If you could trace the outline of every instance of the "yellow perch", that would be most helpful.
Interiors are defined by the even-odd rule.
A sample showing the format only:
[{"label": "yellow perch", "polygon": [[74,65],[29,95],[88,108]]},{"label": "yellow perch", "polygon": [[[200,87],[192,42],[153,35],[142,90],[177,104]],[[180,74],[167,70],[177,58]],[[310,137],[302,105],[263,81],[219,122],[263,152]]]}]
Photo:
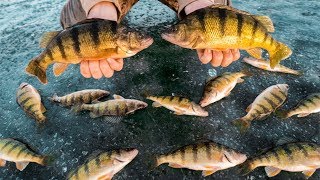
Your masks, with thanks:
[{"label": "yellow perch", "polygon": [[40,43],[41,48],[45,48],[41,54],[31,60],[26,68],[27,73],[36,76],[42,83],[46,84],[47,80],[46,71],[49,65],[54,64],[54,73],[57,77],[65,71],[69,64],[77,64],[84,60],[104,60],[108,58],[123,58],[130,57],[153,44],[153,39],[145,33],[142,33],[124,26],[118,25],[117,22],[98,19],[92,19],[90,20],[86,20],[64,30],[55,32],[45,33]]},{"label": "yellow perch", "polygon": [[187,168],[193,170],[202,171],[202,176],[208,176],[218,171],[230,168],[242,163],[247,159],[246,155],[227,147],[210,141],[204,142],[192,145],[188,145],[170,153],[157,157],[156,167],[165,163],[169,163],[169,166],[173,168]]},{"label": "yellow perch", "polygon": [[39,123],[44,123],[46,119],[46,117],[42,114],[47,111],[46,110],[44,106],[41,102],[41,98],[40,95],[36,89],[31,85],[27,83],[22,83],[19,87],[16,94],[16,100],[17,102],[25,112],[33,118]]},{"label": "yellow perch", "polygon": [[39,155],[35,153],[28,149],[28,147],[24,144],[18,141],[13,139],[8,138],[6,139],[0,139],[0,166],[3,167],[6,165],[6,161],[16,162],[16,168],[21,171],[23,171],[30,162],[33,162],[39,164],[43,166],[50,164],[53,160],[52,157]]},{"label": "yellow perch", "polygon": [[250,75],[249,74],[241,72],[232,73],[228,72],[209,80],[206,84],[202,99],[201,100],[199,104],[203,107],[207,106],[224,98],[228,96],[236,85],[238,83],[240,83],[244,81],[242,77]]},{"label": "yellow perch", "polygon": [[270,177],[274,177],[282,171],[297,172],[302,172],[307,178],[311,177],[314,172],[320,167],[320,146],[313,143],[309,143],[299,142],[297,143],[291,143],[279,146],[256,157],[249,159],[241,165],[241,172],[245,175],[249,173],[258,167],[265,166],[265,170],[269,178]]},{"label": "yellow perch", "polygon": [[54,94],[52,98],[49,98],[51,101],[56,102],[64,106],[70,106],[78,104],[86,103],[90,103],[101,98],[109,95],[110,94],[108,91],[97,89],[89,89],[85,90],[79,91],[60,97],[58,97],[57,94]]},{"label": "yellow perch", "polygon": [[273,68],[281,61],[289,57],[292,53],[291,49],[286,45],[274,39],[268,32],[274,32],[273,24],[270,18],[266,16],[258,16],[227,6],[222,6],[212,6],[198,10],[188,15],[175,25],[168,29],[162,34],[162,38],[172,43],[185,48],[194,49],[212,49],[216,50],[239,49],[246,50],[251,55],[256,58],[261,59],[262,49],[267,50],[270,56],[270,67]]},{"label": "yellow perch", "polygon": [[281,111],[277,112],[278,115],[283,118],[288,118],[295,115],[299,115],[296,117],[305,117],[313,113],[319,113],[320,111],[320,93],[316,93],[310,95],[305,99],[300,102],[296,107],[291,110],[287,111]]},{"label": "yellow perch", "polygon": [[247,109],[247,115],[237,120],[233,121],[233,124],[239,127],[241,132],[245,132],[250,127],[251,121],[255,120],[256,119],[262,119],[268,116],[284,103],[287,98],[288,90],[288,85],[286,84],[278,84],[270,87],[264,90],[254,101]]},{"label": "yellow perch", "polygon": [[67,178],[69,180],[111,180],[115,174],[119,172],[122,169],[136,157],[138,153],[138,149],[123,149],[121,150],[114,150],[109,152],[105,152],[101,153],[85,162],[84,164],[80,166],[75,170],[70,173]]},{"label": "yellow perch", "polygon": [[153,96],[148,96],[147,99],[154,101],[152,105],[154,107],[160,107],[162,106],[172,111],[174,111],[174,114],[179,115],[185,115],[208,117],[208,112],[206,111],[197,104],[193,102],[188,99],[182,97],[172,96],[161,96],[157,97]]},{"label": "yellow perch", "polygon": [[118,95],[113,95],[114,99],[115,100],[109,100],[104,102],[100,102],[93,104],[83,104],[74,106],[73,109],[76,112],[84,111],[85,110],[90,111],[90,116],[91,118],[95,118],[103,116],[124,116],[133,113],[138,110],[146,108],[149,105],[146,103],[138,100],[132,99],[125,99],[122,97]]},{"label": "yellow perch", "polygon": [[277,65],[273,68],[270,67],[270,65],[269,61],[262,59],[257,59],[250,57],[249,58],[245,58],[243,59],[245,63],[249,64],[253,66],[267,71],[278,72],[290,74],[297,75],[301,75],[303,74],[299,71],[288,68],[280,64]]}]

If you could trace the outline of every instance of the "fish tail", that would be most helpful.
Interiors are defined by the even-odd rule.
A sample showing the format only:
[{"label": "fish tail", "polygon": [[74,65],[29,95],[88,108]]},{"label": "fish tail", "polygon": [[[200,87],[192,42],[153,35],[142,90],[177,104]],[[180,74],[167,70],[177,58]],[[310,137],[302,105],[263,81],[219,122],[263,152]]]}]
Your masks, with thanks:
[{"label": "fish tail", "polygon": [[43,166],[49,166],[53,164],[55,160],[56,159],[52,156],[44,156],[41,163],[39,163]]},{"label": "fish tail", "polygon": [[160,165],[160,162],[158,157],[154,155],[151,155],[146,158],[148,161],[148,169],[149,171],[153,171],[154,169]]},{"label": "fish tail", "polygon": [[245,76],[250,76],[248,77],[255,75],[247,69],[246,68],[242,70],[241,69],[241,73]]},{"label": "fish tail", "polygon": [[[44,59],[42,59],[42,55],[40,55],[32,59],[29,63],[26,68],[26,72],[37,77],[41,83],[46,84],[47,84],[48,80],[47,82],[46,70],[50,63],[43,63]],[[41,61],[41,65],[40,63]]]},{"label": "fish tail", "polygon": [[292,50],[286,45],[280,42],[277,42],[280,44],[276,47],[280,47],[278,48],[274,51],[273,52],[269,52],[270,54],[270,66],[271,68],[275,68],[275,66],[279,64],[280,61],[285,59],[289,57],[292,53]]},{"label": "fish tail", "polygon": [[245,162],[239,166],[240,168],[240,174],[243,175],[243,176],[248,174],[256,168],[253,166],[252,167],[252,163],[248,161],[246,162]]},{"label": "fish tail", "polygon": [[244,118],[239,118],[241,119],[234,120],[232,123],[233,125],[239,128],[241,133],[245,133],[249,128],[251,123]]},{"label": "fish tail", "polygon": [[83,110],[83,104],[77,104],[73,106],[72,106],[71,110],[75,113],[78,113]]},{"label": "fish tail", "polygon": [[281,110],[279,110],[275,112],[275,115],[280,118],[283,119],[289,118],[290,116],[290,115],[289,111]]},{"label": "fish tail", "polygon": [[53,93],[55,94],[51,97],[48,97],[49,100],[53,102],[59,102],[58,97],[56,93]]}]

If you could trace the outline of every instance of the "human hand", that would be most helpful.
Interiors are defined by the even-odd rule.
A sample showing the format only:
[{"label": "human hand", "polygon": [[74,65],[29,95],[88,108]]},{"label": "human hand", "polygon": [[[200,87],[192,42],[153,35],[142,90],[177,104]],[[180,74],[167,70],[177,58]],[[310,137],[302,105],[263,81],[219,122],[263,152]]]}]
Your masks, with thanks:
[{"label": "human hand", "polygon": [[[220,51],[209,49],[198,49],[197,52],[198,56],[200,60],[203,64],[207,64],[210,62],[212,66],[216,67],[220,66],[225,67],[229,66],[231,63],[239,59],[240,57],[240,51],[237,49],[229,49],[224,51]],[[215,4],[211,1],[205,0],[198,0],[186,6],[184,10],[185,10],[186,15],[187,15],[199,9],[213,5]]]},{"label": "human hand", "polygon": [[[92,77],[96,79],[99,79],[103,77],[109,78],[113,76],[115,70],[116,71],[120,71],[123,67],[123,59],[116,59],[108,58],[107,60],[103,59],[104,60],[98,60],[82,61],[80,64],[80,71],[82,75],[86,78],[90,78]],[[97,18],[115,21],[117,21],[117,12],[116,8],[113,3],[107,2],[102,2],[98,3],[90,9],[87,19],[96,18]]]}]

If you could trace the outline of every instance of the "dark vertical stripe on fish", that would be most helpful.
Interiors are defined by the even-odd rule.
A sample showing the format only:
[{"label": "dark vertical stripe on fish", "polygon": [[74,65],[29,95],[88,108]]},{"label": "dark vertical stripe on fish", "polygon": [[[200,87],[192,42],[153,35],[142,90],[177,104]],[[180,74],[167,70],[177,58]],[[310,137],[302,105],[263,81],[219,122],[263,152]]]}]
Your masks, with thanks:
[{"label": "dark vertical stripe on fish", "polygon": [[[173,101],[176,97],[172,96],[171,95],[169,101]],[[178,98],[177,97],[177,99],[178,99]]]},{"label": "dark vertical stripe on fish", "polygon": [[12,143],[15,143],[12,141],[7,141],[4,145],[4,147],[3,145],[0,151],[4,150],[6,147]]},{"label": "dark vertical stripe on fish", "polygon": [[276,149],[272,150],[271,153],[276,157],[278,164],[280,162],[280,158],[278,154]]},{"label": "dark vertical stripe on fish", "polygon": [[278,91],[286,98],[287,97],[286,93],[285,93],[281,90]]},{"label": "dark vertical stripe on fish", "polygon": [[318,106],[317,105],[313,100],[314,99],[306,99],[305,101],[310,103],[314,105],[314,106]]},{"label": "dark vertical stripe on fish", "polygon": [[95,164],[97,168],[100,168],[100,162],[101,164],[100,155],[98,155],[96,159],[95,157]]},{"label": "dark vertical stripe on fish", "polygon": [[84,164],[84,170],[87,177],[89,176],[89,162],[88,162]]},{"label": "dark vertical stripe on fish", "polygon": [[48,55],[49,59],[53,61],[54,60],[53,57],[52,53],[50,49],[47,49],[46,51],[47,53],[46,54]]},{"label": "dark vertical stripe on fish", "polygon": [[307,151],[303,145],[299,143],[294,144],[298,147],[298,148],[304,155],[306,158],[308,156],[308,152]]},{"label": "dark vertical stripe on fish", "polygon": [[237,34],[239,38],[241,37],[243,25],[243,15],[241,14],[237,14],[238,25],[237,26]]},{"label": "dark vertical stripe on fish", "polygon": [[283,149],[285,152],[290,161],[292,161],[293,160],[292,151],[291,151],[289,146],[287,145],[289,144],[287,144],[283,146]]},{"label": "dark vertical stripe on fish", "polygon": [[36,104],[33,104],[29,105],[26,109],[26,111],[30,111]]},{"label": "dark vertical stripe on fish", "polygon": [[269,109],[265,107],[265,106],[261,104],[257,104],[257,106],[261,107],[263,110],[263,112],[259,114],[264,114],[269,112]]},{"label": "dark vertical stripe on fish", "polygon": [[271,38],[270,45],[270,47],[272,47],[274,42],[274,38]]},{"label": "dark vertical stripe on fish", "polygon": [[185,154],[186,152],[185,151],[186,147],[182,147],[180,151],[181,155],[181,161],[184,162],[185,160]]},{"label": "dark vertical stripe on fish", "polygon": [[15,144],[15,145],[10,148],[7,152],[9,154],[18,147],[21,145],[18,143]]},{"label": "dark vertical stripe on fish", "polygon": [[97,47],[100,43],[99,32],[99,23],[95,21],[95,23],[94,21],[91,25],[91,30],[89,31],[90,33],[95,46]]},{"label": "dark vertical stripe on fish", "polygon": [[64,47],[60,36],[56,36],[56,41],[60,52],[63,59],[67,59],[66,53],[65,52],[65,48]]},{"label": "dark vertical stripe on fish", "polygon": [[204,22],[206,12],[204,11],[198,11],[196,14],[197,17],[201,26],[201,29],[205,31],[206,27],[205,26],[205,20]]},{"label": "dark vertical stripe on fish", "polygon": [[27,97],[27,98],[19,103],[21,104],[19,105],[24,106],[25,103],[31,99],[33,98],[31,97]]},{"label": "dark vertical stripe on fish", "polygon": [[227,18],[227,13],[226,9],[223,9],[219,8],[218,11],[219,15],[220,29],[220,30],[222,37],[225,35],[225,29]]},{"label": "dark vertical stripe on fish", "polygon": [[208,160],[209,160],[213,159],[211,157],[211,147],[210,142],[206,142],[204,143],[206,150],[206,155]]},{"label": "dark vertical stripe on fish", "polygon": [[22,153],[27,150],[27,147],[25,146],[22,148],[21,148],[16,157],[17,158],[19,158]]},{"label": "dark vertical stripe on fish", "polygon": [[268,33],[265,33],[264,40],[263,38],[262,44],[266,43],[267,40],[269,35]]},{"label": "dark vertical stripe on fish", "polygon": [[227,77],[223,76],[222,75],[221,79],[225,79],[228,83],[232,83],[231,82]]},{"label": "dark vertical stripe on fish", "polygon": [[251,44],[253,44],[254,43],[256,34],[259,27],[258,24],[259,26],[259,22],[258,21],[254,19],[253,31],[252,32]]},{"label": "dark vertical stripe on fish", "polygon": [[17,99],[19,99],[19,98],[29,92],[27,91],[25,91],[23,92],[17,96]]},{"label": "dark vertical stripe on fish", "polygon": [[271,105],[273,109],[276,109],[277,108],[277,104],[275,104],[272,100],[267,97],[263,97],[265,101],[266,100],[268,103],[269,104]]},{"label": "dark vertical stripe on fish", "polygon": [[193,162],[196,163],[198,159],[198,148],[197,144],[194,144],[192,147],[193,158]]},{"label": "dark vertical stripe on fish", "polygon": [[279,103],[283,101],[285,100],[283,99],[279,96],[276,94],[272,92],[270,94],[276,99],[280,102]]},{"label": "dark vertical stripe on fish", "polygon": [[70,32],[73,42],[73,46],[74,50],[78,56],[80,56],[80,52],[81,54],[80,49],[79,34],[78,28],[77,27],[73,27],[75,28],[72,28]]}]

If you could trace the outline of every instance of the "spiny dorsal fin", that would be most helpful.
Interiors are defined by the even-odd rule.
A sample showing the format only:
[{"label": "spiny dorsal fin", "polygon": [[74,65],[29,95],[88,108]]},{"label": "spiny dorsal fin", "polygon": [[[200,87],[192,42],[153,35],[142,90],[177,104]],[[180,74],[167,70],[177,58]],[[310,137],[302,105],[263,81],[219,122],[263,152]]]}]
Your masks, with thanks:
[{"label": "spiny dorsal fin", "polygon": [[114,99],[126,99],[122,97],[122,96],[115,94],[113,96]]},{"label": "spiny dorsal fin", "polygon": [[249,15],[253,15],[248,12],[237,9],[230,6],[224,5],[215,5],[210,7],[215,8],[217,8],[229,10],[240,14]]},{"label": "spiny dorsal fin", "polygon": [[54,31],[50,32],[45,32],[42,36],[40,40],[39,45],[41,48],[46,48],[48,44],[52,41],[53,38],[61,32],[62,31]]},{"label": "spiny dorsal fin", "polygon": [[90,19],[86,19],[75,24],[71,26],[71,27],[79,25],[81,25],[94,22],[99,21],[105,21],[107,20],[97,18],[94,18]]},{"label": "spiny dorsal fin", "polygon": [[272,20],[271,21],[270,17],[266,16],[261,16],[256,15],[252,16],[252,17],[257,20],[266,28],[268,32],[272,32],[271,33],[275,31],[275,30]]},{"label": "spiny dorsal fin", "polygon": [[262,49],[258,48],[254,48],[252,49],[248,49],[246,50],[248,54],[257,59],[261,59],[262,57]]}]

